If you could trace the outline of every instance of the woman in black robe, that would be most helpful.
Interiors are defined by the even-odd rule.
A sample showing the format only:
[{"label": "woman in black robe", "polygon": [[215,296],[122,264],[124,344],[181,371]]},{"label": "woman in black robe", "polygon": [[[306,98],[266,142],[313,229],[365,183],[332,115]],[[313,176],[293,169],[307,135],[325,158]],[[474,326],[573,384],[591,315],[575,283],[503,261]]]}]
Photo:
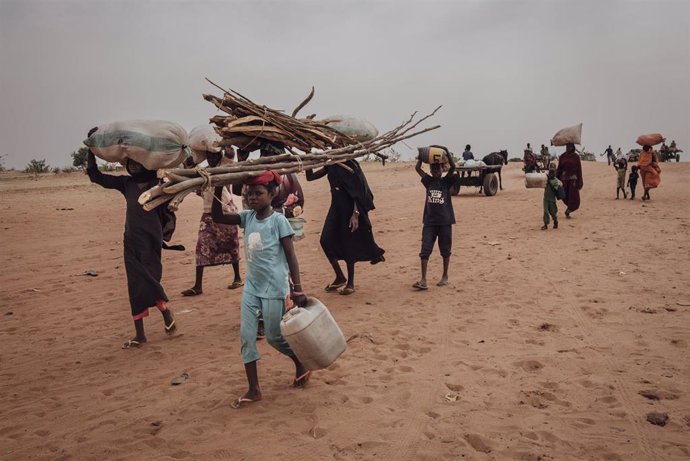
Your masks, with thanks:
[{"label": "woman in black robe", "polygon": [[[346,295],[354,293],[355,262],[368,261],[373,265],[386,260],[383,255],[385,251],[376,244],[368,214],[374,207],[373,196],[363,172],[356,160],[349,160],[343,163],[327,166],[317,171],[306,170],[306,180],[311,181],[327,176],[331,190],[331,204],[321,234],[320,243],[335,273],[335,280],[324,289],[329,292],[339,290],[339,294]],[[347,279],[339,266],[339,260],[344,260],[347,267]]]},{"label": "woman in black robe", "polygon": [[140,346],[147,341],[144,330],[143,318],[148,316],[148,308],[155,306],[163,313],[166,334],[172,334],[176,329],[174,318],[167,306],[168,298],[160,282],[162,274],[161,251],[163,242],[166,223],[170,222],[170,217],[163,205],[152,211],[145,211],[137,201],[141,193],[157,184],[156,173],[146,169],[140,164],[132,160],[127,161],[126,168],[131,176],[116,176],[104,174],[98,170],[94,154],[89,151],[87,163],[87,172],[91,182],[98,184],[105,188],[118,190],[124,195],[126,202],[126,216],[124,238],[124,258],[130,303],[136,334],[132,339],[124,343],[122,347],[126,349]]}]

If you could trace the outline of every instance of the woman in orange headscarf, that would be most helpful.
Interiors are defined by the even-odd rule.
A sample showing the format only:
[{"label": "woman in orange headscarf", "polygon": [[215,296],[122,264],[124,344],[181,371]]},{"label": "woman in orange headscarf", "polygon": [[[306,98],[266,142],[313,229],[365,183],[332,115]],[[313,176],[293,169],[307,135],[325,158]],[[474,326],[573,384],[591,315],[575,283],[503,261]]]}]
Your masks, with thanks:
[{"label": "woman in orange headscarf", "polygon": [[649,190],[657,187],[660,183],[660,174],[661,170],[658,164],[658,157],[656,153],[650,145],[644,145],[640,155],[638,164],[643,185],[644,193],[642,200],[650,200]]}]

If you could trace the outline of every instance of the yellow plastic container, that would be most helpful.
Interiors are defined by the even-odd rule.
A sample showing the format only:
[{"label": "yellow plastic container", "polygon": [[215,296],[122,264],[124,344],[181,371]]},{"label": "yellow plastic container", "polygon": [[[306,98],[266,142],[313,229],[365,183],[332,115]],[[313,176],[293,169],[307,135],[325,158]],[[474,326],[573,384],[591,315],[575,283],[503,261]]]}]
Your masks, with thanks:
[{"label": "yellow plastic container", "polygon": [[444,149],[437,147],[424,147],[418,149],[420,158],[425,163],[430,164],[447,163],[447,153]]}]

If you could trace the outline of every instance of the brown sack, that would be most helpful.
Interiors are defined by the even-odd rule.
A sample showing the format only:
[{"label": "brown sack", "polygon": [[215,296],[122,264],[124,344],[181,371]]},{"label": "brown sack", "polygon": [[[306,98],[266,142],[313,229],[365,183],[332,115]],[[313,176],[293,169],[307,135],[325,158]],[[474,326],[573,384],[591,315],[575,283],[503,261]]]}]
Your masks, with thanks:
[{"label": "brown sack", "polygon": [[652,133],[650,134],[640,135],[636,141],[637,144],[642,146],[646,145],[653,146],[661,143],[665,141],[665,137],[659,133]]},{"label": "brown sack", "polygon": [[581,144],[582,122],[581,124],[570,127],[564,128],[560,130],[555,134],[551,140],[551,145],[556,146],[563,146],[570,143],[575,144]]}]

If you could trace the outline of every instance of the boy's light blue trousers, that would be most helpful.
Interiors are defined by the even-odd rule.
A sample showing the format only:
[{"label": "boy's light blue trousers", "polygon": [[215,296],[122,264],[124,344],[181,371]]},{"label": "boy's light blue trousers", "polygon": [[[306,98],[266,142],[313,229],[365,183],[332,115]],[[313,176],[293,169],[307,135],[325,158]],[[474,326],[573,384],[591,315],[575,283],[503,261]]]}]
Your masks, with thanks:
[{"label": "boy's light blue trousers", "polygon": [[263,314],[264,328],[267,342],[281,353],[290,357],[296,356],[282,335],[280,329],[280,322],[285,311],[285,301],[281,299],[271,299],[258,297],[245,292],[242,296],[241,307],[241,323],[240,327],[241,347],[241,353],[244,364],[261,359],[257,347],[257,331],[259,314]]}]

